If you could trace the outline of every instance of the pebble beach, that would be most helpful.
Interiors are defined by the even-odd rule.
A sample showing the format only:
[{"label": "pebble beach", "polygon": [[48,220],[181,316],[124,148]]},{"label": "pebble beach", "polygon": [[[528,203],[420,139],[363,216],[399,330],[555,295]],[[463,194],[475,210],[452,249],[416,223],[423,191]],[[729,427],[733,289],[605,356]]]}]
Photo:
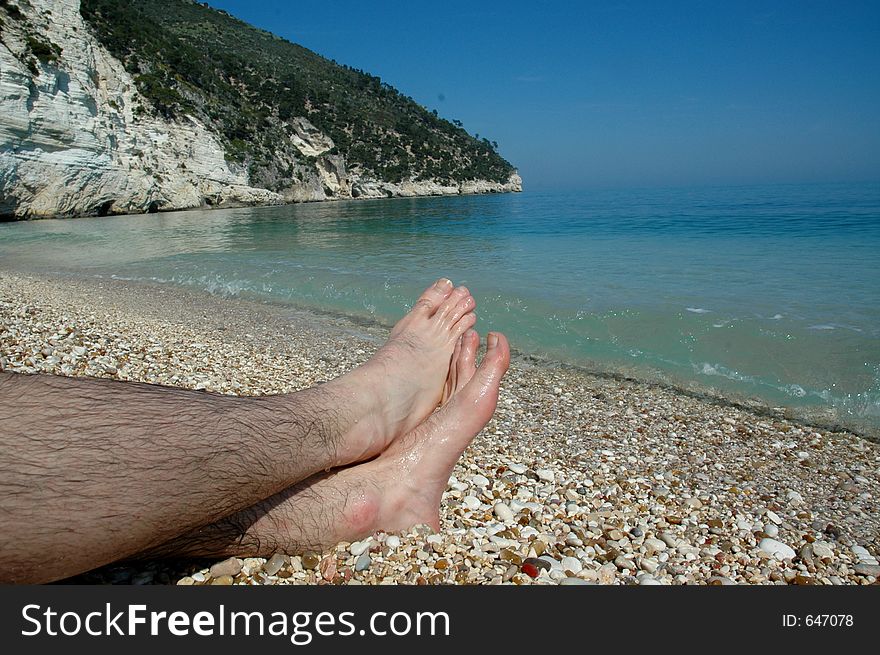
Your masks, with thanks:
[{"label": "pebble beach", "polygon": [[[516,354],[504,382],[496,415],[456,465],[443,498],[439,534],[418,526],[406,534],[377,533],[358,543],[341,543],[326,552],[278,553],[270,558],[233,558],[222,561],[139,561],[111,565],[76,578],[75,582],[139,584],[498,584],[735,585],[740,584],[875,585],[880,573],[880,445],[866,436],[790,420],[783,409],[760,408],[643,381],[602,375]],[[0,370],[138,381],[228,394],[255,395],[292,392],[337,377],[369,358],[386,336],[388,326],[167,286],[153,286],[108,279],[51,277],[0,271]]]}]

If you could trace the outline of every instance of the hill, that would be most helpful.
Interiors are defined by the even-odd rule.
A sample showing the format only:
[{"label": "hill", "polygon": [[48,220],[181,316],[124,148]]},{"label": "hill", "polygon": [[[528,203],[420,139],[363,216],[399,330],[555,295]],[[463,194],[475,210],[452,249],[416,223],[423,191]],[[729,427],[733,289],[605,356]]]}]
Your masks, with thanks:
[{"label": "hill", "polygon": [[497,144],[470,136],[460,124],[443,119],[372,75],[328,60],[309,50],[193,0],[0,0],[0,110],[0,213],[17,217],[141,211],[239,204],[520,190],[514,167],[497,153]]}]

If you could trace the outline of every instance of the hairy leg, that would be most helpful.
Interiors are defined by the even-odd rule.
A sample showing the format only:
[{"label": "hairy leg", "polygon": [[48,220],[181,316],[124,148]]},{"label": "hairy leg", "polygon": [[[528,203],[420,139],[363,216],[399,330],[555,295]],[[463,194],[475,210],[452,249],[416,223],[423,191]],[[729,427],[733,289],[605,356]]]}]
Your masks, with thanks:
[{"label": "hairy leg", "polygon": [[395,442],[374,460],[318,476],[218,522],[190,532],[142,555],[146,557],[165,556],[188,556],[209,557],[270,555],[276,552],[296,552],[327,547],[344,540],[351,541],[362,538],[377,530],[398,531],[424,522],[439,530],[439,504],[452,469],[466,447],[491,418],[496,406],[501,379],[509,364],[509,348],[503,335],[489,334],[487,352],[479,368],[473,367],[479,338],[471,330],[462,340],[461,352],[450,374],[455,377],[453,392],[448,402],[422,424]]},{"label": "hairy leg", "polygon": [[252,398],[239,398],[151,385],[100,380],[0,373],[0,553],[4,562],[0,582],[43,582],[73,575],[134,554],[250,506],[317,473],[373,456],[432,412],[441,398],[455,342],[475,321],[470,293],[443,279],[428,289],[392,332],[389,342],[365,365],[331,382],[293,394]]}]

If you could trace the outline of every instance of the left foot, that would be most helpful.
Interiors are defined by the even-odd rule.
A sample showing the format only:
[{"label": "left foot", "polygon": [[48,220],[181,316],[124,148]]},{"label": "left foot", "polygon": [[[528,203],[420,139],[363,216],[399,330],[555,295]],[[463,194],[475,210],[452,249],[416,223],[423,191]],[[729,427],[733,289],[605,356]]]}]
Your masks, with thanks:
[{"label": "left foot", "polygon": [[475,301],[466,287],[454,287],[449,280],[440,279],[425,291],[408,314],[395,325],[386,344],[367,362],[350,373],[328,384],[340,392],[340,401],[351,406],[358,405],[356,423],[340,441],[333,466],[341,466],[367,460],[384,451],[395,439],[416,427],[435,410],[443,398],[453,352],[462,335],[476,323]]}]

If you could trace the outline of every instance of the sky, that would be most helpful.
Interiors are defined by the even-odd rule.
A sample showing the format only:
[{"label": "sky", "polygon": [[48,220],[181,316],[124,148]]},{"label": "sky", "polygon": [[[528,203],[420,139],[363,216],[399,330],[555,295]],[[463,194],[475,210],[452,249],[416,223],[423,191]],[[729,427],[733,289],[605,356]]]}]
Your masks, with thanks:
[{"label": "sky", "polygon": [[325,0],[209,0],[210,4],[334,60],[371,73],[447,119],[460,119],[468,131],[498,142],[500,153],[518,168],[527,190],[865,181],[880,181],[880,2],[696,2],[522,2],[518,1],[360,2]]}]

